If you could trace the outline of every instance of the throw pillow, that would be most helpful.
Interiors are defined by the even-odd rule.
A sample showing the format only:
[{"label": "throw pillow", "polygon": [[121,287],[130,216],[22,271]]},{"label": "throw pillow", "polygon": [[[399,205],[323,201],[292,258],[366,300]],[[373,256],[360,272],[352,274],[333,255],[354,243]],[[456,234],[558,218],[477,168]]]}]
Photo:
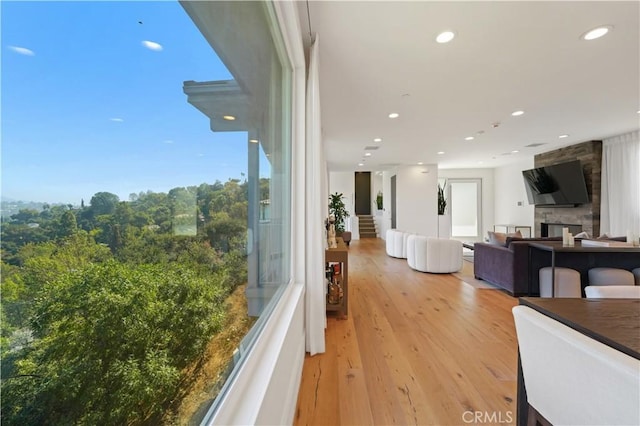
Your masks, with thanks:
[{"label": "throw pillow", "polygon": [[583,231],[575,235],[574,238],[578,238],[589,239],[590,237],[588,233]]},{"label": "throw pillow", "polygon": [[490,244],[500,245],[503,246],[507,246],[508,242],[507,241],[508,238],[523,238],[520,231],[513,233],[506,233],[508,234],[498,232],[488,231],[489,241]]},{"label": "throw pillow", "polygon": [[504,246],[506,242],[506,234],[504,233],[498,232],[488,231],[489,243],[491,244]]}]

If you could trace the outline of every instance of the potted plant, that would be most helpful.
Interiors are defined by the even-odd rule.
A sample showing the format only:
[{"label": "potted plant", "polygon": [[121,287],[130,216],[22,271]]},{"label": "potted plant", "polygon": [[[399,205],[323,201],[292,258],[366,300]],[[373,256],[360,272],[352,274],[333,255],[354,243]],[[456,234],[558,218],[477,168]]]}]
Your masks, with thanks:
[{"label": "potted plant", "polygon": [[438,185],[438,238],[451,238],[451,217],[446,214],[447,200],[445,197],[445,185]]},{"label": "potted plant", "polygon": [[345,230],[345,219],[350,216],[342,199],[344,194],[335,192],[335,193],[330,195],[329,200],[329,214],[335,216],[335,225],[336,235],[340,236]]},{"label": "potted plant", "polygon": [[447,201],[444,194],[444,187],[439,185],[438,186],[438,215],[445,215],[447,203]]},{"label": "potted plant", "polygon": [[377,210],[383,210],[383,196],[382,191],[378,191],[376,199]]}]

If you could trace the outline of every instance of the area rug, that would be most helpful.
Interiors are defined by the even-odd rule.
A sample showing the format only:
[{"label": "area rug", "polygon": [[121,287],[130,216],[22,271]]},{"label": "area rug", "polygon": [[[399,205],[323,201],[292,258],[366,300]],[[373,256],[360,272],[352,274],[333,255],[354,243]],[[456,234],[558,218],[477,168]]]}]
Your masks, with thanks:
[{"label": "area rug", "polygon": [[463,282],[477,289],[487,289],[498,290],[499,288],[485,281],[476,279],[474,278],[473,267],[473,256],[469,261],[469,257],[463,256],[463,268],[458,272],[451,274]]}]

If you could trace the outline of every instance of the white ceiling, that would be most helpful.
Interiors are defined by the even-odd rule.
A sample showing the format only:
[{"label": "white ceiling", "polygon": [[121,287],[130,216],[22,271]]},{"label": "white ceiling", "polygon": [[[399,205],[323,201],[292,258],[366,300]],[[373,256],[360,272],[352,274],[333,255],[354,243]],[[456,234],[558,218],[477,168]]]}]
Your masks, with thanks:
[{"label": "white ceiling", "polygon": [[[560,147],[590,140],[598,140],[640,128],[640,2],[398,2],[309,1],[310,30],[319,36],[322,119],[322,128],[330,170],[384,170],[400,164],[438,163],[441,168],[495,167]],[[612,25],[614,30],[602,38],[588,42],[579,38],[584,32],[604,24]],[[457,37],[448,44],[435,43],[436,34],[452,29]],[[307,3],[299,2],[303,31],[308,34]],[[365,147],[379,145],[361,168],[356,165],[364,159]],[[520,118],[510,116],[516,110],[526,111]],[[392,111],[401,116],[392,120],[387,117]],[[534,149],[525,146],[534,143],[545,144]],[[375,137],[383,138],[382,144],[373,142]],[[465,141],[466,136],[476,136],[474,141]],[[559,139],[560,134],[569,134],[569,138]]]}]

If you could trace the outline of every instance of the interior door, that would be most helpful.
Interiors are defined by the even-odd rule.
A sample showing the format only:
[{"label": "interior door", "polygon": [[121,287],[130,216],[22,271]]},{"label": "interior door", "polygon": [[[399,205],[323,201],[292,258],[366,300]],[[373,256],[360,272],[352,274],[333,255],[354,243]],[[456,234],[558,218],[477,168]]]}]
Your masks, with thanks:
[{"label": "interior door", "polygon": [[396,229],[396,175],[395,175],[391,177],[391,229]]},{"label": "interior door", "polygon": [[355,215],[371,215],[371,172],[355,172]]}]

